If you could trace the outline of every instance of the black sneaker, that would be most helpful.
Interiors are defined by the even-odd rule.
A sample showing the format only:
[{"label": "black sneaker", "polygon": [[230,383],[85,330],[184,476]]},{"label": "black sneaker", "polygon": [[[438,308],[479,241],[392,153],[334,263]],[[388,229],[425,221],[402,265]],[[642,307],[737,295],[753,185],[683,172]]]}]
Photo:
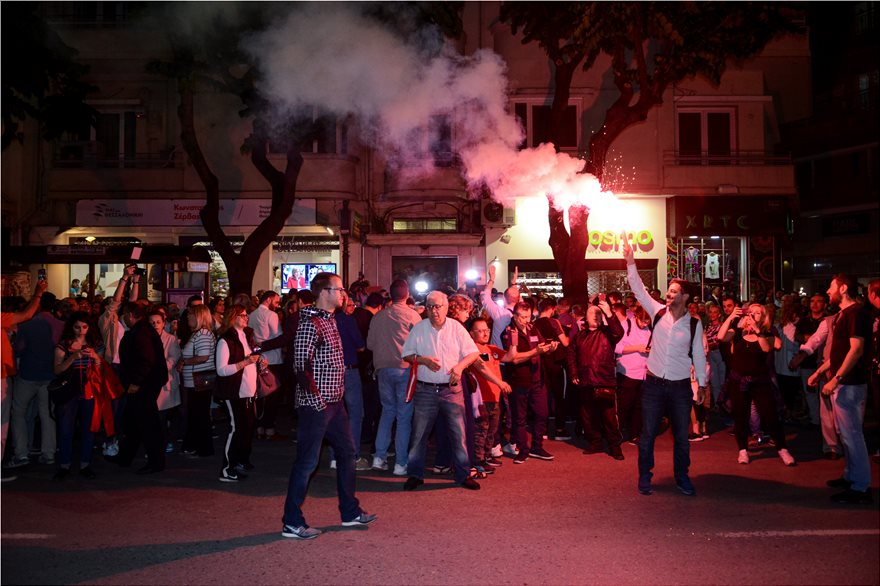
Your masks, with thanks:
[{"label": "black sneaker", "polygon": [[546,461],[550,461],[554,459],[554,456],[542,448],[537,449],[530,450],[529,456]]},{"label": "black sneaker", "polygon": [[469,490],[480,490],[480,484],[473,479],[469,477],[460,483],[462,487]]},{"label": "black sneaker", "polygon": [[520,453],[513,458],[513,463],[516,464],[520,464],[525,463],[529,456],[528,454]]},{"label": "black sneaker", "polygon": [[414,477],[409,477],[406,481],[403,488],[406,491],[411,491],[416,489],[420,486],[424,484],[424,480],[420,478]]},{"label": "black sneaker", "polygon": [[833,488],[840,488],[849,489],[851,485],[851,482],[842,477],[826,481],[826,486]]},{"label": "black sneaker", "polygon": [[321,531],[317,529],[309,527],[305,525],[298,527],[284,524],[281,533],[283,537],[304,540],[309,540],[317,538],[321,533]]},{"label": "black sneaker", "polygon": [[344,521],[340,524],[346,527],[367,525],[373,522],[377,519],[377,515],[367,513],[366,511],[362,511],[360,515],[352,520],[348,521]]},{"label": "black sneaker", "polygon": [[571,440],[571,435],[565,430],[557,430],[554,435],[556,441],[564,441]]},{"label": "black sneaker", "polygon": [[873,497],[870,489],[863,491],[856,491],[849,488],[836,494],[831,497],[832,502],[843,504],[858,504],[869,505],[873,503]]},{"label": "black sneaker", "polygon": [[238,482],[246,476],[239,473],[232,468],[228,468],[221,471],[221,472],[218,478],[220,482],[234,483]]},{"label": "black sneaker", "polygon": [[484,460],[484,464],[493,467],[499,467],[503,465],[502,461],[494,457],[490,456]]}]

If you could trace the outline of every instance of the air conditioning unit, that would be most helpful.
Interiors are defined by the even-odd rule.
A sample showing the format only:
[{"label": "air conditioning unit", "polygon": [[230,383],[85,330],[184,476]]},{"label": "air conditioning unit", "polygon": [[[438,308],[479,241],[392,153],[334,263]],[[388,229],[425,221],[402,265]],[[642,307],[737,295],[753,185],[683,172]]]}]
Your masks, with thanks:
[{"label": "air conditioning unit", "polygon": [[490,199],[483,199],[481,203],[481,219],[483,227],[509,227],[516,224],[516,216],[515,209],[506,207],[499,203]]}]

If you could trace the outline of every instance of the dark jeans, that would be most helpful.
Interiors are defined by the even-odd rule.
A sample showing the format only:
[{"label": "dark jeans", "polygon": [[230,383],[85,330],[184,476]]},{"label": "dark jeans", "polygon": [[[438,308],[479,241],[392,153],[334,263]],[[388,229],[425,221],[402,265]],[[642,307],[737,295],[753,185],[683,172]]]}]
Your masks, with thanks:
[{"label": "dark jeans", "polygon": [[364,407],[364,417],[362,430],[360,440],[353,438],[357,442],[366,443],[370,445],[369,453],[375,453],[374,444],[375,444],[381,413],[381,405],[378,384],[377,380],[362,375],[361,379]]},{"label": "dark jeans", "polygon": [[[463,391],[464,409],[465,441],[468,458],[472,467],[476,465],[478,460],[475,455],[476,423],[472,405],[474,398],[468,387],[467,378],[463,378],[461,382]],[[443,467],[452,466],[453,452],[448,433],[447,428],[443,426],[435,426],[435,442],[436,446],[435,465]]]},{"label": "dark jeans", "polygon": [[618,383],[617,392],[617,412],[622,435],[626,435],[630,440],[640,437],[642,428],[642,400],[641,396],[643,380],[633,379],[618,373],[617,378]]},{"label": "dark jeans", "polygon": [[119,456],[118,461],[123,465],[128,465],[132,462],[136,455],[141,443],[143,442],[149,466],[155,469],[164,469],[165,464],[164,435],[158,410],[157,399],[160,391],[141,388],[138,392],[131,394],[126,394],[125,404],[122,417],[123,434],[119,449]]},{"label": "dark jeans", "polygon": [[462,482],[469,476],[471,465],[469,461],[465,444],[465,411],[462,387],[438,386],[418,382],[413,399],[414,410],[411,447],[409,452],[407,473],[409,477],[423,478],[426,457],[428,438],[439,416],[446,428],[453,457],[454,474],[456,482]]},{"label": "dark jeans", "polygon": [[500,419],[500,411],[498,402],[484,402],[485,414],[476,420],[475,439],[475,458],[478,463],[491,455],[491,450],[495,443],[495,437]]},{"label": "dark jeans", "polygon": [[622,439],[618,420],[615,399],[609,399],[597,398],[594,391],[595,387],[584,386],[580,388],[581,398],[581,405],[580,414],[588,449],[601,450],[603,437],[607,440],[609,449],[611,453],[619,452]]},{"label": "dark jeans", "polygon": [[211,408],[212,400],[212,395],[210,391],[197,391],[193,388],[182,387],[186,409],[186,423],[182,451],[187,452],[195,451],[198,456],[203,457],[214,455],[214,448],[212,436]]},{"label": "dark jeans", "polygon": [[783,400],[787,414],[790,418],[794,414],[799,413],[803,413],[805,405],[804,393],[800,376],[791,376],[781,375],[777,373],[777,381],[779,386],[779,390]]},{"label": "dark jeans", "polygon": [[734,422],[734,432],[739,450],[747,449],[750,429],[751,404],[753,400],[760,419],[762,428],[770,434],[778,449],[786,448],[784,429],[777,410],[777,403],[772,383],[769,379],[763,380],[749,380],[743,381],[736,372],[731,372],[728,382],[728,395],[731,399]]},{"label": "dark jeans", "polygon": [[[59,449],[59,463],[62,468],[67,468],[71,466],[74,436],[77,428],[77,419],[79,423],[80,437],[80,469],[87,467],[90,463],[94,444],[94,436],[90,429],[94,406],[94,399],[88,400],[76,398],[56,406],[57,434]],[[52,423],[46,421],[46,426]]]},{"label": "dark jeans", "polygon": [[307,493],[310,477],[318,466],[322,442],[326,438],[336,454],[337,460],[336,480],[340,514],[342,521],[351,521],[362,513],[356,495],[355,448],[347,412],[343,402],[338,402],[327,404],[325,409],[321,411],[305,406],[298,408],[297,446],[297,456],[292,468],[289,480],[287,496],[284,507],[283,523],[297,527],[307,525],[301,509]]},{"label": "dark jeans", "polygon": [[648,375],[642,386],[643,427],[639,445],[639,478],[650,482],[654,465],[654,443],[664,414],[668,413],[674,441],[673,460],[674,474],[676,481],[687,478],[690,463],[688,433],[693,394],[689,378],[673,381],[658,378]]},{"label": "dark jeans", "polygon": [[534,418],[531,428],[531,450],[543,449],[543,437],[547,429],[547,394],[546,387],[540,382],[534,382],[528,387],[521,387],[513,386],[509,397],[512,422],[511,440],[519,450],[520,455],[528,455],[530,451],[527,433],[527,421],[528,409],[531,408]]},{"label": "dark jeans", "polygon": [[229,423],[230,427],[224,446],[222,465],[222,470],[225,471],[239,464],[250,464],[255,416],[254,400],[247,398],[239,398],[231,400],[225,400],[220,403],[225,406],[230,417]]}]

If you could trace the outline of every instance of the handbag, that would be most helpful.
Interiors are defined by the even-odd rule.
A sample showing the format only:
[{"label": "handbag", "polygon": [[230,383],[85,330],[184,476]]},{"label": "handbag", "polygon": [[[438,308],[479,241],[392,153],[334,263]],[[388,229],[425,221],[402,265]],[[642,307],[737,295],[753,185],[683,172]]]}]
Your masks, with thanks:
[{"label": "handbag", "polygon": [[64,404],[76,397],[77,390],[71,382],[72,368],[58,376],[47,385],[48,395],[51,402],[57,405]]},{"label": "handbag", "polygon": [[612,387],[594,387],[594,397],[598,399],[609,400],[614,400],[616,397],[616,388]]},{"label": "handbag", "polygon": [[280,379],[268,368],[263,368],[258,371],[257,386],[256,396],[259,398],[264,398],[272,394],[280,388]]},{"label": "handbag", "polygon": [[211,391],[215,388],[217,374],[215,370],[207,370],[205,371],[197,371],[192,373],[194,387],[195,391],[201,392],[206,391]]}]

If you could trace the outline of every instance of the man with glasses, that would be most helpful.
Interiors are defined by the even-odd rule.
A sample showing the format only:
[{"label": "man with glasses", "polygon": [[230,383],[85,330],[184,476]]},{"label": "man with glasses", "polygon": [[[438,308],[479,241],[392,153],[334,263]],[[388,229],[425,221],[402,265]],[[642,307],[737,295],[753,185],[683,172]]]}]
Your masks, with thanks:
[{"label": "man with glasses", "polygon": [[296,402],[298,410],[297,457],[292,468],[284,510],[282,536],[297,539],[314,539],[322,532],[306,524],[301,508],[307,492],[310,478],[318,464],[322,442],[326,438],[334,450],[337,460],[337,491],[343,527],[371,524],[377,517],[362,510],[355,495],[355,447],[343,398],[344,392],[345,365],[342,344],[333,313],[342,306],[346,298],[340,277],[331,273],[317,273],[311,281],[310,289],[316,298],[315,305],[302,308],[294,346],[294,368],[297,380]]},{"label": "man with glasses", "polygon": [[465,443],[464,411],[465,407],[461,379],[464,370],[478,359],[479,353],[475,344],[461,323],[447,318],[448,300],[444,292],[434,291],[427,296],[426,308],[429,318],[415,325],[404,343],[402,354],[407,362],[418,365],[416,389],[413,398],[414,412],[411,447],[409,452],[407,473],[409,477],[404,486],[404,490],[414,490],[424,483],[424,472],[428,438],[437,419],[440,414],[448,430],[448,436],[452,450],[455,480],[464,488],[471,490],[479,490],[480,486],[470,475],[470,464]]}]

